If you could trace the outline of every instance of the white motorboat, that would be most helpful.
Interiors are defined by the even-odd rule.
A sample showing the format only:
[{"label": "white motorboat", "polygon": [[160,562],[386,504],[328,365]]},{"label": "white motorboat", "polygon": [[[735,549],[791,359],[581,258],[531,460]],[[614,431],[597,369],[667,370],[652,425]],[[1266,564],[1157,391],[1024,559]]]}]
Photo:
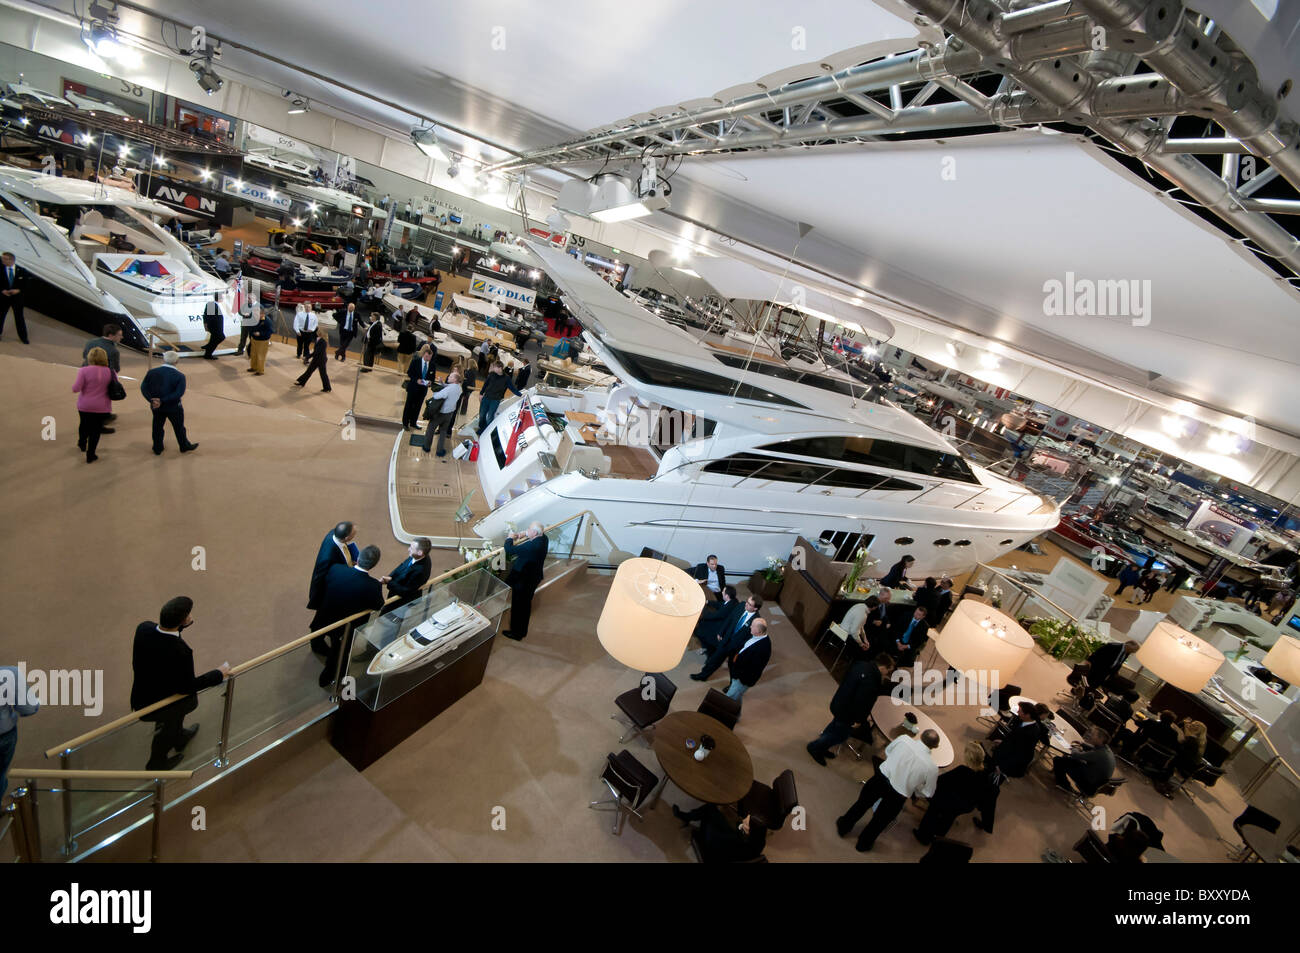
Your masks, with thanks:
[{"label": "white motorboat", "polygon": [[[193,347],[208,340],[202,317],[206,305],[215,298],[221,308],[226,337],[239,335],[238,287],[204,271],[193,258],[190,249],[159,224],[180,218],[178,211],[119,188],[72,178],[51,176],[25,170],[5,168],[0,171],[2,186],[31,206],[50,210],[61,227],[69,227],[72,246],[91,273],[95,284],[128,310],[143,340],[153,333],[168,344]],[[126,343],[143,346],[132,334]]]},{"label": "white motorboat", "polygon": [[610,564],[648,548],[695,561],[712,552],[735,573],[763,568],[769,555],[785,559],[799,536],[830,541],[839,559],[849,559],[863,545],[886,567],[906,553],[915,557],[914,576],[956,573],[993,559],[1057,525],[1057,504],[968,461],[952,445],[868,386],[767,362],[741,362],[664,332],[663,323],[561,252],[530,244],[534,257],[565,292],[565,304],[582,321],[590,346],[622,382],[614,387],[580,391],[537,388],[503,407],[481,438],[476,474],[492,511],[473,527],[483,539],[499,540],[511,526],[550,525],[589,509],[610,541]]},{"label": "white motorboat", "polygon": [[52,220],[39,215],[33,202],[14,190],[19,183],[10,174],[16,170],[0,167],[0,247],[15,254],[18,265],[30,274],[37,286],[27,293],[29,307],[74,326],[90,335],[98,335],[106,323],[116,323],[124,329],[123,344],[143,349],[147,342],[143,328],[121,302],[100,287],[94,274],[78,254],[64,230]]},{"label": "white motorboat", "polygon": [[426,665],[458,647],[491,624],[489,620],[471,606],[460,603],[454,603],[440,610],[431,617],[382,648],[366,667],[368,675],[388,675]]}]

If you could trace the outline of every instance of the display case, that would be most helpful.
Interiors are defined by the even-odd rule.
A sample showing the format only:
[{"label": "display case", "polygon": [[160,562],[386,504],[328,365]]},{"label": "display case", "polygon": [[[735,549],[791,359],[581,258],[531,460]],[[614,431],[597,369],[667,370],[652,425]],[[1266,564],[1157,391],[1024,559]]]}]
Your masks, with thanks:
[{"label": "display case", "polygon": [[510,588],[488,569],[478,569],[429,589],[423,596],[378,617],[354,631],[339,710],[333,734],[333,745],[356,767],[362,770],[481,683],[498,624],[510,601]]}]

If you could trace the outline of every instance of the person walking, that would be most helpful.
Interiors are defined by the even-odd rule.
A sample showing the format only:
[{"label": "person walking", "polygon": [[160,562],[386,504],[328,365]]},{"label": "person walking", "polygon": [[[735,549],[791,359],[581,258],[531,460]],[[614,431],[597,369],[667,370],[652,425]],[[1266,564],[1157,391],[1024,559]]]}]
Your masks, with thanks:
[{"label": "person walking", "polygon": [[445,385],[430,396],[426,407],[425,418],[431,421],[426,431],[423,449],[426,454],[432,450],[435,431],[437,434],[437,443],[436,456],[442,458],[446,456],[445,438],[450,435],[454,426],[455,417],[461,394],[460,374],[453,370],[448,375]]},{"label": "person walking", "polygon": [[16,749],[18,730],[18,719],[36,714],[39,706],[28,686],[21,683],[21,674],[18,668],[11,666],[0,667],[0,800],[7,791],[7,777]]},{"label": "person walking", "polygon": [[214,294],[213,299],[205,304],[203,315],[203,321],[205,329],[209,334],[209,339],[203,349],[203,358],[211,360],[216,360],[214,350],[225,340],[224,319],[220,304],[220,294]]},{"label": "person walking", "polygon": [[430,385],[435,381],[435,369],[432,346],[425,344],[407,366],[407,379],[405,383],[406,397],[403,409],[402,424],[404,430],[419,430],[419,415]]},{"label": "person walking", "polygon": [[889,678],[895,667],[893,657],[883,652],[870,661],[864,660],[854,663],[831,699],[830,708],[833,718],[818,738],[806,745],[806,749],[815,762],[825,767],[827,759],[836,757],[829,749],[842,743],[850,737],[854,725],[867,721],[878,697],[888,690]]},{"label": "person walking", "polygon": [[106,354],[102,348],[92,348],[89,354],[89,365],[79,368],[72,388],[73,392],[78,393],[77,407],[80,419],[78,449],[86,454],[86,463],[92,463],[98,458],[96,452],[103,426],[111,410],[109,387],[115,376],[109,367]]},{"label": "person walking", "polygon": [[1118,587],[1115,593],[1115,599],[1117,600],[1127,588],[1132,587],[1136,590],[1142,574],[1132,562],[1126,562],[1124,566],[1120,571],[1118,575]]},{"label": "person walking", "polygon": [[342,362],[346,361],[348,347],[357,334],[358,328],[358,317],[355,303],[349,303],[345,311],[338,320],[339,340],[339,345],[335,353],[335,359]]},{"label": "person walking", "polygon": [[28,282],[28,272],[17,265],[15,255],[7,251],[0,255],[0,340],[3,336],[5,319],[12,310],[19,340],[25,344],[30,344],[24,313],[24,292]]},{"label": "person walking", "polygon": [[461,398],[458,410],[458,414],[462,416],[468,414],[470,399],[477,383],[477,367],[475,362],[467,359],[460,359],[457,367],[462,373],[463,381]]},{"label": "person walking", "polygon": [[373,367],[376,357],[382,348],[383,338],[383,323],[379,314],[372,313],[372,320],[365,330],[363,340],[363,371],[367,371]]},{"label": "person walking", "polygon": [[260,309],[250,297],[245,297],[240,313],[240,337],[236,355],[241,357],[244,353],[252,336],[253,331],[261,320]]},{"label": "person walking", "polygon": [[175,366],[179,360],[179,353],[173,350],[163,353],[163,364],[149,371],[141,382],[141,394],[149,403],[153,413],[152,430],[152,442],[154,455],[163,454],[164,423],[170,422],[181,452],[185,453],[197,449],[199,445],[189,441],[184,422],[184,414],[181,401],[186,387],[185,375]]},{"label": "person walking", "polygon": [[303,387],[313,374],[319,372],[322,385],[321,392],[327,393],[332,390],[327,373],[328,355],[328,339],[326,329],[318,327],[310,361],[304,373],[292,382],[292,386]]},{"label": "person walking", "polygon": [[314,341],[318,323],[316,315],[307,308],[305,304],[301,303],[296,305],[293,327],[297,337],[297,344],[296,357],[304,361],[304,365],[309,359],[312,342]]},{"label": "person walking", "polygon": [[522,393],[517,389],[509,376],[504,373],[503,365],[499,360],[491,364],[491,371],[484,380],[480,396],[480,409],[477,432],[480,436],[494,418],[507,390],[519,397]]},{"label": "person walking", "polygon": [[[83,367],[89,365],[89,355],[91,350],[96,347],[102,348],[106,353],[108,360],[108,366],[115,375],[120,373],[120,352],[117,345],[121,342],[123,335],[122,329],[115,323],[105,324],[100,337],[87,341],[83,348]],[[101,434],[110,434],[116,432],[111,425],[118,416],[110,410],[101,429]]]},{"label": "person walking", "polygon": [[549,549],[549,542],[540,523],[534,521],[524,533],[507,534],[504,544],[505,556],[513,561],[506,581],[512,590],[511,613],[511,628],[502,632],[505,637],[517,641],[522,641],[527,635],[530,622],[533,596],[542,579],[544,565]]},{"label": "person walking", "polygon": [[259,309],[258,323],[250,330],[248,347],[249,363],[248,371],[259,376],[264,375],[266,362],[273,329],[273,325],[268,313]]},{"label": "person walking", "polygon": [[132,655],[133,679],[130,698],[131,709],[138,711],[174,695],[187,696],[157,711],[141,716],[141,720],[154,723],[154,732],[147,770],[169,770],[182,760],[181,752],[198,732],[199,724],[184,726],[184,717],[197,708],[197,692],[219,684],[229,675],[230,666],[226,663],[201,675],[195,673],[192,648],[183,640],[182,632],[192,624],[193,599],[179,595],[163,605],[158,620],[141,622],[135,632]]}]

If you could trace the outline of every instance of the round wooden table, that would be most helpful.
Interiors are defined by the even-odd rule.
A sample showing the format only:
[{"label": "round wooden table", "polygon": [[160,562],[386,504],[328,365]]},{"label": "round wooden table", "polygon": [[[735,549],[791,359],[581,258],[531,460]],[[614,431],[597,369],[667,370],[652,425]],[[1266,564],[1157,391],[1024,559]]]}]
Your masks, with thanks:
[{"label": "round wooden table", "polygon": [[[748,793],[754,779],[752,761],[746,749],[733,732],[715,719],[701,712],[673,712],[655,724],[653,750],[666,778],[689,796],[709,804],[735,804]],[[709,734],[715,740],[715,747],[704,761],[696,761],[693,750],[686,747],[686,739],[691,738],[698,742],[702,734]]]}]

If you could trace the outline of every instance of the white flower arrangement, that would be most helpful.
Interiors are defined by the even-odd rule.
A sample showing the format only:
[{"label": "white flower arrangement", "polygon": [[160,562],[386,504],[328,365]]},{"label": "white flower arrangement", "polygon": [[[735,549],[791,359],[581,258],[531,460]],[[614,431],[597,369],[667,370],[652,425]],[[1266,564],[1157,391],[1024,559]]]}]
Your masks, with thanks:
[{"label": "white flower arrangement", "polygon": [[1000,607],[1003,595],[1003,591],[999,585],[995,584],[990,588],[990,597],[992,605],[994,608]]}]

